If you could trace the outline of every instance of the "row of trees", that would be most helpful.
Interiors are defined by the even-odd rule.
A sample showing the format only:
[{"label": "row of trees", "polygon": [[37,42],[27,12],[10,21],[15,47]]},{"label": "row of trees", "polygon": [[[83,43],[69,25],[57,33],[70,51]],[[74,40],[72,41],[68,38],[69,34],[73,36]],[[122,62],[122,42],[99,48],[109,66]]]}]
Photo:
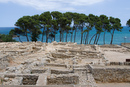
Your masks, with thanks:
[{"label": "row of trees", "polygon": [[[39,35],[42,34],[42,38],[41,40],[43,43],[44,35],[46,36],[46,42],[48,42],[48,39],[52,37],[55,42],[56,34],[59,33],[60,33],[59,41],[63,41],[67,42],[68,35],[70,32],[71,36],[71,42],[74,41],[75,43],[76,39],[76,35],[79,30],[81,33],[81,39],[80,43],[83,44],[91,44],[92,40],[94,39],[93,45],[94,44],[98,44],[98,43],[101,33],[104,33],[103,40],[103,44],[105,44],[105,33],[107,32],[111,33],[111,39],[110,44],[114,43],[113,42],[113,39],[115,30],[120,31],[122,30],[121,23],[119,22],[121,22],[119,18],[109,17],[105,16],[107,15],[102,15],[98,16],[91,14],[87,15],[78,13],[74,13],[70,12],[63,13],[56,11],[51,12],[47,11],[39,15],[29,16],[24,16],[17,20],[16,24],[15,25],[19,28],[15,28],[15,29],[11,31],[15,33],[13,34],[18,36],[20,41],[20,36],[22,35],[26,36],[27,41],[29,41],[29,37],[31,37],[31,41],[36,41],[39,39]],[[96,29],[96,33],[91,37],[90,36],[90,31],[95,28]],[[65,34],[65,38],[64,36]]]}]

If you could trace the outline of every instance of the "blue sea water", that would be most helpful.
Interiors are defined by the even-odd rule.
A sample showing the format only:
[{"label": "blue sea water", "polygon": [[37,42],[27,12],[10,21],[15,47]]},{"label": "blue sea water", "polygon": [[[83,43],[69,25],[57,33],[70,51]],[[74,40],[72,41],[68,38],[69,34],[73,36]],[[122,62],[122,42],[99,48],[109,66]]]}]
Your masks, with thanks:
[{"label": "blue sea water", "polygon": [[[126,26],[123,26],[122,32],[116,31],[115,31],[114,35],[113,44],[120,44],[126,42],[130,43],[130,31],[129,33],[130,28]],[[9,31],[12,29],[14,29],[14,27],[0,27],[0,34],[9,34]],[[106,39],[105,42],[107,43],[105,44],[110,44],[111,36],[111,34],[107,32],[106,33],[106,37],[105,35]],[[81,33],[82,32],[78,31],[76,37],[76,41],[79,45],[80,43],[81,37]],[[95,34],[96,30],[94,29],[90,32],[89,39],[89,41],[91,37]],[[103,33],[102,33],[99,40],[98,44],[103,44]],[[21,40],[26,42],[27,41],[25,36],[20,36]],[[58,32],[56,36],[56,41],[59,42],[59,39],[60,35]],[[71,34],[68,34],[68,39],[66,40],[70,41],[71,39]],[[40,37],[38,41],[41,41],[41,36],[43,35],[40,35]],[[13,38],[18,41],[19,41],[18,38]],[[45,35],[44,37],[44,43],[45,41]],[[49,42],[51,42],[51,39],[49,39]],[[124,37],[127,37],[125,40]],[[64,36],[65,38],[66,33]],[[92,42],[93,44],[93,39]]]}]

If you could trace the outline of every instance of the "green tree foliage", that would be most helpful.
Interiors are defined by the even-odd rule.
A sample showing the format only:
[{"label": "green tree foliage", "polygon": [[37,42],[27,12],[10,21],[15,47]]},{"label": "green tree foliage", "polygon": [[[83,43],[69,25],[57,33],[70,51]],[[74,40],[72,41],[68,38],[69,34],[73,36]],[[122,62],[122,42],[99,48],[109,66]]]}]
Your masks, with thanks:
[{"label": "green tree foliage", "polygon": [[104,32],[103,41],[104,45],[105,43],[105,33],[107,32],[105,31],[110,32],[110,26],[108,17],[105,15],[100,15],[100,19],[102,23],[102,28]]},{"label": "green tree foliage", "polygon": [[79,22],[78,20],[79,24],[79,28],[81,31],[81,42],[80,42],[82,45],[83,41],[83,28],[85,27],[86,19],[87,21],[87,16],[84,14],[79,14]]},{"label": "green tree foliage", "polygon": [[116,18],[110,17],[111,30],[110,34],[111,32],[111,40],[110,44],[114,43],[113,42],[113,39],[115,30],[120,31],[122,30],[121,23],[119,22],[121,22],[119,18]]},{"label": "green tree foliage", "polygon": [[[45,12],[41,14],[39,20],[40,18],[41,24],[44,28],[42,34],[42,35],[46,34],[46,42],[48,43],[49,34],[51,31],[52,19],[51,14],[49,11]],[[42,42],[43,40],[43,35],[42,37]]]},{"label": "green tree foliage", "polygon": [[19,26],[20,31],[21,29],[22,31],[26,37],[27,41],[29,41],[29,37],[28,36],[29,32],[29,28],[30,22],[29,23],[30,17],[31,16],[23,16],[22,18],[18,19],[16,23],[15,24],[18,28]]},{"label": "green tree foliage", "polygon": [[[55,40],[55,35],[56,35],[59,30],[60,32],[60,18],[64,16],[63,15],[62,13],[57,11],[53,11],[52,13],[51,11],[52,19],[52,27],[54,30],[53,29],[52,33],[54,37],[54,42]],[[61,36],[61,33],[60,34]],[[61,41],[61,38],[60,39]]]},{"label": "green tree foliage", "polygon": [[40,27],[41,29],[39,21],[39,16],[37,15],[33,15],[35,16],[23,16],[22,18],[18,19],[18,20],[15,25],[19,27],[18,29],[20,29],[18,30],[23,32],[19,33],[21,35],[25,35],[27,39],[28,42],[29,40],[29,36],[28,36],[30,33],[31,41],[37,41],[37,38],[38,40],[40,33],[41,35]]},{"label": "green tree foliage", "polygon": [[70,28],[69,27],[71,23],[72,22],[65,17],[62,17],[59,19],[60,23],[60,41],[64,41],[64,36],[63,38],[64,35],[65,30],[67,32]]},{"label": "green tree foliage", "polygon": [[31,36],[31,41],[35,41],[35,42],[39,39],[39,35],[43,32],[40,31],[41,28],[39,19],[39,15],[35,15],[31,17],[30,22],[29,28]]},{"label": "green tree foliage", "polygon": [[130,19],[129,19],[126,24],[126,25],[130,27]]},{"label": "green tree foliage", "polygon": [[[126,25],[130,27],[130,19],[129,19],[126,24]],[[130,33],[130,30],[129,31]]]},{"label": "green tree foliage", "polygon": [[[93,43],[94,44],[98,44],[99,39],[101,34],[103,33],[104,34],[103,39],[103,44],[105,44],[105,33],[107,32],[111,33],[111,40],[110,44],[112,44],[115,30],[120,31],[122,30],[121,23],[120,19],[112,17],[108,17],[105,15],[95,16],[97,15],[89,14],[88,16],[84,14],[80,13],[76,13],[68,12],[62,13],[58,11],[51,11],[53,12],[46,11],[39,15],[28,16],[24,16],[18,19],[16,23],[15,24],[18,28],[15,29],[11,31],[12,34],[17,36],[21,42],[22,42],[20,38],[21,35],[26,36],[27,41],[29,41],[29,36],[31,37],[31,41],[36,41],[39,39],[39,35],[42,34],[42,38],[41,40],[43,43],[44,37],[44,36],[46,37],[45,39],[48,44],[48,39],[52,40],[51,41],[55,40],[57,32],[61,33],[60,34],[59,41],[66,42],[67,42],[68,35],[70,32],[71,36],[71,40],[69,41],[73,42],[71,41],[75,42],[77,37],[77,31],[80,31],[81,33],[81,39],[80,43],[83,44],[91,44],[92,39],[94,40]],[[96,29],[96,33],[91,36],[93,37],[90,37],[90,31],[95,28]],[[127,25],[130,26],[130,18],[127,22]],[[42,29],[42,33],[41,31],[40,29]]]},{"label": "green tree foliage", "polygon": [[88,40],[90,31],[91,31],[94,26],[94,23],[95,15],[91,14],[89,14],[86,21],[87,25],[86,26],[87,29],[86,29],[83,31],[87,33],[86,36],[85,40],[85,44],[88,44]]},{"label": "green tree foliage", "polygon": [[[67,36],[68,36],[68,33],[71,33],[72,36],[72,32],[71,31],[73,31],[73,28],[70,27],[71,24],[73,19],[73,13],[72,12],[67,12],[63,14],[64,17],[67,18],[68,21],[65,31],[66,32],[66,40],[65,41],[67,42]],[[71,37],[73,37],[71,36]],[[72,41],[72,40],[71,41]]]},{"label": "green tree foliage", "polygon": [[24,33],[22,32],[23,31],[18,28],[14,28],[16,29],[10,29],[12,30],[8,33],[11,35],[15,37],[18,37],[20,42],[22,42],[20,38],[20,35],[24,35]]},{"label": "green tree foliage", "polygon": [[72,14],[73,16],[73,22],[74,20],[73,30],[75,31],[74,36],[74,43],[76,39],[76,35],[78,28],[79,30],[79,20],[80,16],[79,18],[79,13],[74,13]]}]

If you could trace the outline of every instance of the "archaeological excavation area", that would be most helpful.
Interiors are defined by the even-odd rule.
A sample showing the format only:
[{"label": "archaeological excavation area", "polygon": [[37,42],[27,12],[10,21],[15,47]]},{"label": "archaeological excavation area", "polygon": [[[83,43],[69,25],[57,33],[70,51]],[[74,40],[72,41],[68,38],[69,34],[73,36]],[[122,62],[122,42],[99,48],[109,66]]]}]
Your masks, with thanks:
[{"label": "archaeological excavation area", "polygon": [[0,87],[130,87],[130,48],[123,45],[122,46],[118,45],[82,45],[84,44],[79,45],[75,43],[67,42],[68,43],[62,42],[43,43],[41,42],[22,42],[24,43],[16,42],[8,42],[4,43],[0,43]]}]

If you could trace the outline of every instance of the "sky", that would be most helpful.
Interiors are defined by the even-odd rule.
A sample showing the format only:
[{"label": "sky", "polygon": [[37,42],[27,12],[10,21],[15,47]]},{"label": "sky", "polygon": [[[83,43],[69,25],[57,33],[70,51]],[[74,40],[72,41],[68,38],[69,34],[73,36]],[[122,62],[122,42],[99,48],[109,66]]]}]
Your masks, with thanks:
[{"label": "sky", "polygon": [[46,11],[59,11],[63,13],[66,12],[72,12],[83,13],[87,15],[92,14],[99,16],[103,14],[109,17],[111,16],[116,18],[120,18],[122,26],[125,26],[128,19],[130,19],[130,0],[0,0],[0,27],[14,27],[17,20],[22,17],[25,16],[29,15],[30,16],[38,14],[40,15],[42,13]]}]

